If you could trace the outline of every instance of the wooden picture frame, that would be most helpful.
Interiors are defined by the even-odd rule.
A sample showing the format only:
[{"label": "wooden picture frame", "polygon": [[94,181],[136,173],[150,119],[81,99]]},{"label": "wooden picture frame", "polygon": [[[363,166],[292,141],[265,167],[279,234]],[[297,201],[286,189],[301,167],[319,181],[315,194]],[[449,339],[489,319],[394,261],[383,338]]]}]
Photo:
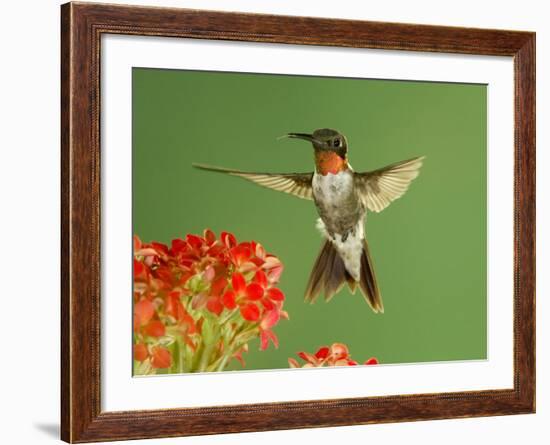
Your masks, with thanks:
[{"label": "wooden picture frame", "polygon": [[[68,442],[85,442],[346,425],[434,419],[531,413],[535,412],[535,33],[525,32],[281,16],[83,3],[69,3],[61,6],[61,171],[62,233],[61,256],[61,438]],[[514,389],[289,402],[125,412],[102,412],[100,384],[101,339],[100,322],[100,182],[100,39],[103,34],[118,34],[312,45],[486,55],[512,56],[514,60],[515,86],[514,296]]]}]

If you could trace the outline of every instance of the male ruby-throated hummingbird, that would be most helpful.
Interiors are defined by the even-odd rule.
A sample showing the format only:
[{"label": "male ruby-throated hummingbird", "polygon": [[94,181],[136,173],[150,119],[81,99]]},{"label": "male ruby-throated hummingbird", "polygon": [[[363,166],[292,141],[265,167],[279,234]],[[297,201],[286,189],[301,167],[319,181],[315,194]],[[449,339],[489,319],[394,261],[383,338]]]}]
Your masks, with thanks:
[{"label": "male ruby-throated hummingbird", "polygon": [[319,215],[318,227],[326,239],[313,267],[305,293],[305,300],[313,302],[322,291],[326,300],[330,300],[346,282],[353,293],[358,284],[362,293],[374,312],[383,312],[383,306],[365,236],[364,225],[367,209],[378,213],[404,194],[412,180],[417,177],[424,157],[417,157],[368,172],[355,172],[348,161],[348,144],[345,136],[334,129],[317,129],[312,134],[289,133],[283,137],[303,139],[312,143],[314,151],[315,171],[308,173],[254,173],[196,164],[195,167],[241,177],[265,187],[291,194],[298,197],[314,201]]}]

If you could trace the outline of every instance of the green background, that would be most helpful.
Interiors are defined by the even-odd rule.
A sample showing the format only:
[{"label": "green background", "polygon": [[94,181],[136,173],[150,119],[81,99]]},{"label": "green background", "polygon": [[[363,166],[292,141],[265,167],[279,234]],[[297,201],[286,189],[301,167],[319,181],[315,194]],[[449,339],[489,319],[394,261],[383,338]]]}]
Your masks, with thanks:
[{"label": "green background", "polygon": [[[282,259],[285,266],[280,285],[287,297],[285,305],[291,321],[282,320],[275,329],[281,347],[260,352],[258,342],[253,342],[246,357],[247,369],[284,368],[297,351],[315,352],[320,346],[342,341],[349,346],[354,359],[361,362],[374,355],[383,363],[485,359],[486,351],[486,85],[166,70],[133,68],[133,231],[147,242],[153,240],[167,243],[188,233],[201,233],[206,226],[218,233],[223,230],[233,232],[239,240],[256,240]],[[303,303],[303,291],[322,241],[315,225],[317,214],[313,203],[257,186],[239,178],[192,169],[192,161],[252,171],[305,172],[313,170],[312,146],[304,141],[275,139],[288,132],[309,132],[322,127],[336,128],[348,137],[350,162],[356,171],[372,170],[394,162],[425,154],[427,158],[420,174],[403,197],[378,214],[367,214],[366,232],[386,312],[374,315],[359,292],[352,296],[345,288],[329,304],[320,299],[313,305]]]}]

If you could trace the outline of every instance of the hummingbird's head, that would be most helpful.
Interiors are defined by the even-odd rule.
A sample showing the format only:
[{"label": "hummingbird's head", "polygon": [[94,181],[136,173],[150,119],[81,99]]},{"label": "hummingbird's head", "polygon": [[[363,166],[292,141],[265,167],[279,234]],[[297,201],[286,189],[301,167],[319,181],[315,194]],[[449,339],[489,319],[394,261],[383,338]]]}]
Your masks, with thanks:
[{"label": "hummingbird's head", "polygon": [[285,137],[303,139],[311,142],[314,148],[317,171],[322,174],[332,173],[335,174],[348,168],[347,159],[347,141],[345,136],[336,130],[324,128],[315,130],[313,134],[299,133],[288,133]]}]

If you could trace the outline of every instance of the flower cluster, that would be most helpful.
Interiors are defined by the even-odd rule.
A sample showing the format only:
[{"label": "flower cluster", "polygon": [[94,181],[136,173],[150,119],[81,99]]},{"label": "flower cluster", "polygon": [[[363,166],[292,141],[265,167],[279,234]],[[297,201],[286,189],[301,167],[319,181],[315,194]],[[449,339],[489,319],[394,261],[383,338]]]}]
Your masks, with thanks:
[{"label": "flower cluster", "polygon": [[222,232],[219,240],[211,230],[205,230],[203,236],[187,235],[185,239],[174,239],[169,246],[155,242],[143,243],[138,237],[134,236],[134,361],[136,374],[151,374],[162,368],[169,372],[222,371],[233,357],[242,362],[242,353],[248,350],[248,341],[259,336],[261,349],[265,350],[270,342],[278,346],[277,336],[272,330],[282,318],[289,318],[283,309],[284,293],[276,287],[284,267],[278,258],[266,252],[262,245],[253,241],[238,243],[233,233]]},{"label": "flower cluster", "polygon": [[[330,347],[326,346],[321,347],[314,355],[306,352],[298,352],[298,356],[306,362],[302,366],[295,358],[289,358],[288,361],[291,368],[301,368],[331,366],[352,366],[360,364],[356,361],[352,360],[349,352],[349,348],[344,344],[340,343],[333,343]],[[366,365],[371,365],[378,364],[378,360],[374,357],[372,357],[363,363]]]}]

